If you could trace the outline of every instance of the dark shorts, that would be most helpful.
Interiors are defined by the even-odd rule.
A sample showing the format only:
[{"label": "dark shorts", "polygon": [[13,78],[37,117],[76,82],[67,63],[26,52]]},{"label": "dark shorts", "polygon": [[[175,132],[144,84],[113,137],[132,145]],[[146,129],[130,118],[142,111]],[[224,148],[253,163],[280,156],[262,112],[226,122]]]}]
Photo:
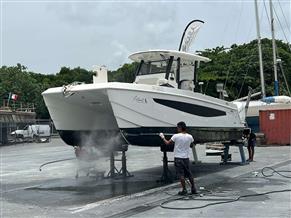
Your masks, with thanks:
[{"label": "dark shorts", "polygon": [[189,177],[187,178],[193,177],[191,172],[189,162],[189,158],[175,158],[174,160],[176,171],[178,177]]},{"label": "dark shorts", "polygon": [[256,143],[254,142],[249,142],[248,145],[248,147],[250,147],[254,148]]}]

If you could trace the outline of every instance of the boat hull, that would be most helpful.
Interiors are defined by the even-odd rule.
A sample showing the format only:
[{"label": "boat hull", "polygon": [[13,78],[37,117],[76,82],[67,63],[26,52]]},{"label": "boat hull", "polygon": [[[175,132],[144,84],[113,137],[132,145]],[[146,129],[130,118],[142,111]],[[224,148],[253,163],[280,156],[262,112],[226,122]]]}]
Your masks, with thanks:
[{"label": "boat hull", "polygon": [[[166,138],[170,139],[173,134],[177,133],[176,127],[147,127],[145,128],[129,128],[121,129],[122,132],[118,131],[113,132],[92,130],[88,131],[58,130],[59,134],[66,144],[74,146],[75,145],[81,145],[100,146],[108,144],[108,140],[112,141],[112,138],[118,138],[118,140],[113,140],[118,143],[114,144],[114,146],[119,146],[123,144],[128,144],[140,146],[151,146],[158,147],[164,143],[159,137],[159,133],[163,132]],[[243,128],[210,128],[188,127],[187,132],[192,135],[195,139],[195,143],[201,143],[223,141],[235,141],[239,140],[242,136]],[[91,138],[87,141],[95,142],[92,144],[84,144],[84,137]]]},{"label": "boat hull", "polygon": [[239,118],[236,106],[224,101],[192,92],[170,88],[136,84],[107,83],[105,84],[98,84],[80,85],[72,87],[68,96],[64,95],[62,87],[58,88],[50,89],[43,93],[44,99],[56,128],[59,132],[62,139],[69,145],[79,145],[110,146],[119,144],[129,144],[143,146],[159,146],[163,143],[158,134],[162,131],[168,139],[172,134],[176,133],[176,124],[181,121],[185,121],[188,127],[188,132],[194,136],[196,143],[237,140],[241,138],[244,125]]},{"label": "boat hull", "polygon": [[[169,140],[173,134],[177,133],[176,127],[155,127],[153,128],[137,128],[123,129],[122,131],[126,138],[131,144],[143,146],[149,146],[154,145],[159,146],[163,143],[159,136],[159,132],[163,132],[166,138]],[[238,128],[227,128],[207,127],[209,128],[201,127],[203,128],[187,126],[187,132],[193,136],[196,143],[201,143],[221,141],[235,141],[241,138],[242,134],[242,129]]]}]

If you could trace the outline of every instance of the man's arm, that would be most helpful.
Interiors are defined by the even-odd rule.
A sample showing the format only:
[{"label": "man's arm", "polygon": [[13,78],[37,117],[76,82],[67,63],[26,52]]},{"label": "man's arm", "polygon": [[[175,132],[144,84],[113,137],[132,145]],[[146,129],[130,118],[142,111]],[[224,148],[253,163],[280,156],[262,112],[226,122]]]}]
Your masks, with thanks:
[{"label": "man's arm", "polygon": [[159,135],[166,145],[171,145],[175,143],[171,140],[172,139],[168,140],[166,139],[163,133],[160,133]]},{"label": "man's arm", "polygon": [[163,140],[166,145],[171,145],[175,143],[171,140],[172,139],[168,140],[164,138]]},{"label": "man's arm", "polygon": [[190,148],[194,148],[192,147],[196,145],[196,144],[192,135],[190,135],[191,137],[191,141]]}]

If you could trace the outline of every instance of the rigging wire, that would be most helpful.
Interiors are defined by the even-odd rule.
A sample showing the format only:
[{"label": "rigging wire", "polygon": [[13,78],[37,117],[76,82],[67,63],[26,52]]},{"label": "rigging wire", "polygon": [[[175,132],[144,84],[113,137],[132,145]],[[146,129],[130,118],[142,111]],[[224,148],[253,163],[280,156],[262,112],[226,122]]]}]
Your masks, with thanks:
[{"label": "rigging wire", "polygon": [[[275,9],[275,7],[273,7],[273,9],[275,13],[277,19],[279,23],[281,29],[283,33],[289,49],[291,51],[290,43],[289,42],[285,34],[283,27],[281,23],[278,15]],[[282,62],[280,65],[280,69],[283,76],[284,81],[286,86],[286,89],[289,95],[290,95],[290,91],[289,89],[288,82],[287,80],[284,72]],[[265,2],[265,0],[263,1],[265,10],[269,23],[270,24],[271,24],[270,17],[269,17]],[[276,49],[276,56],[279,57],[278,48],[276,44],[275,43]],[[285,17],[284,13],[283,16]],[[279,3],[281,2],[279,1],[278,1]],[[283,11],[282,12],[283,14]]]},{"label": "rigging wire", "polygon": [[[243,8],[243,1],[241,1],[240,10],[238,21],[238,23],[235,34],[235,42],[237,39],[237,37],[241,19]],[[226,78],[224,84],[224,89],[226,89],[226,85],[229,78],[230,68],[233,58],[233,55],[235,54],[231,54],[230,58],[230,62],[228,68]]]},{"label": "rigging wire", "polygon": [[[243,81],[241,85],[240,90],[236,98],[237,100],[241,95],[241,94],[243,87],[245,83],[245,80],[249,72],[249,68],[245,73]],[[251,34],[254,27],[254,22],[251,22],[251,24],[246,38],[247,40],[249,39]],[[262,19],[263,13],[263,7],[261,10],[261,15],[260,19]],[[231,88],[233,85],[232,83],[232,85]],[[249,67],[249,64],[248,65]]]},{"label": "rigging wire", "polygon": [[[229,26],[229,22],[226,22],[226,25],[224,27],[224,31],[222,32],[226,33],[229,28],[230,24]],[[207,90],[209,86],[208,86],[210,81],[208,78],[206,85],[204,89],[204,93],[206,93]],[[230,59],[229,66],[227,72],[226,70],[228,76],[229,72],[230,65],[232,61],[232,56],[231,54]],[[222,44],[224,42],[227,34],[223,34],[222,38],[221,42],[222,40]],[[235,41],[237,37],[237,35],[238,27],[235,35]],[[234,8],[230,8],[233,9],[230,11],[235,11]],[[243,2],[243,0],[241,3],[241,7]],[[225,83],[224,86],[225,88]]]},{"label": "rigging wire", "polygon": [[[287,93],[288,91],[289,96],[291,96],[289,87],[287,79],[284,71],[282,62],[280,62],[279,66],[284,80],[286,87]],[[290,44],[285,34],[284,30],[282,26],[279,18],[276,12],[275,8],[274,6],[274,11],[280,25],[282,31],[284,35],[287,42],[288,47],[291,52],[291,50]],[[280,57],[278,52],[278,48],[276,44],[275,43],[276,49],[276,53],[277,57]]]},{"label": "rigging wire", "polygon": [[280,20],[277,14],[275,7],[273,7],[275,13],[275,17],[276,16],[281,29],[283,33],[284,37],[287,42],[287,44],[289,48],[290,52],[291,51],[291,47],[287,37],[284,30]]},{"label": "rigging wire", "polygon": [[[288,39],[285,32],[282,24],[276,11],[275,7],[273,7],[273,9],[275,13],[275,15],[278,21],[280,27],[283,33],[284,37],[287,42],[287,44],[289,48],[290,52],[291,51],[291,47]],[[269,25],[271,25],[270,17],[269,17],[265,2],[265,0],[263,1],[265,10],[267,16],[268,22],[269,20]],[[284,13],[283,16],[285,17]],[[288,30],[290,31],[289,28]]]},{"label": "rigging wire", "polygon": [[269,25],[271,25],[271,23],[270,19],[266,5],[265,0],[263,0],[263,3],[266,15],[269,22]]},{"label": "rigging wire", "polygon": [[285,15],[281,5],[280,1],[278,0],[279,6],[284,19],[286,25],[290,35],[291,35],[290,24],[289,22],[288,24],[288,22]]},{"label": "rigging wire", "polygon": [[[240,96],[245,80],[249,70],[247,70],[246,74],[245,74],[243,82],[240,88],[240,90],[238,94],[237,98]],[[230,88],[231,90],[235,82],[237,76],[237,72],[235,72],[234,79],[233,78]],[[253,26],[254,22],[252,22],[250,28],[249,32],[248,33],[247,39],[248,39],[251,33],[251,29],[252,31],[254,24]],[[261,13],[260,20],[262,20],[263,14],[263,6],[261,6]],[[225,88],[226,86],[226,82],[224,86]],[[227,78],[228,80],[228,75]]]},{"label": "rigging wire", "polygon": [[242,90],[243,87],[245,82],[246,76],[247,78],[248,71],[246,71],[244,77],[243,81],[240,88],[239,92],[236,98],[237,99],[240,97]]},{"label": "rigging wire", "polygon": [[[241,84],[240,90],[236,98],[237,100],[241,95],[241,94],[243,87],[245,83],[246,77],[247,79],[248,74],[250,71],[251,64],[249,62],[247,65],[247,69],[244,76],[243,81]],[[249,56],[251,57],[255,55],[256,54],[251,53]]]},{"label": "rigging wire", "polygon": [[[289,87],[287,79],[285,75],[285,73],[283,67],[282,60],[279,64],[280,70],[282,74],[286,87],[287,93],[288,91],[289,96],[291,96]],[[278,48],[276,44],[275,43],[276,49],[276,56],[279,57],[280,57],[278,52]],[[282,86],[284,84],[283,82]]]}]

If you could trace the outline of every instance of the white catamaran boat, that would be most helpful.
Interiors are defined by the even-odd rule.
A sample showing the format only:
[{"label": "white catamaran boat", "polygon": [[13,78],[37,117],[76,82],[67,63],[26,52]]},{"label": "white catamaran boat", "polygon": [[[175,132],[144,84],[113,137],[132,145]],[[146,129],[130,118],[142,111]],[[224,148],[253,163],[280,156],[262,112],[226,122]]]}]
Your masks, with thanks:
[{"label": "white catamaran boat", "polygon": [[209,62],[208,58],[187,52],[203,21],[195,20],[188,24],[182,36],[179,51],[167,50],[153,50],[134,53],[128,57],[133,61],[139,63],[133,83],[107,82],[107,73],[100,69],[92,84],[78,84],[48,89],[43,94],[44,100],[57,130],[64,141],[68,144],[73,146],[77,145],[82,146],[87,145],[100,146],[110,144],[128,144],[144,146],[160,146],[162,143],[158,133],[163,132],[168,137],[176,132],[176,124],[181,121],[186,121],[189,133],[193,135],[197,143],[216,141],[228,141],[240,139],[245,126],[243,109],[240,113],[235,104],[216,98],[194,92],[195,75],[200,62]]},{"label": "white catamaran boat", "polygon": [[185,121],[189,131],[195,138],[196,142],[223,141],[236,140],[240,138],[245,124],[241,119],[236,105],[230,102],[193,92],[193,84],[194,74],[200,61],[208,62],[208,58],[180,51],[158,50],[133,53],[129,58],[136,62],[140,62],[134,83],[128,83],[110,82],[73,85],[48,89],[42,94],[52,119],[63,140],[70,145],[101,144],[108,140],[116,139],[118,143],[127,143],[144,146],[161,146],[161,141],[158,135],[162,131],[167,135],[171,135],[176,132],[176,124],[180,121]]}]

